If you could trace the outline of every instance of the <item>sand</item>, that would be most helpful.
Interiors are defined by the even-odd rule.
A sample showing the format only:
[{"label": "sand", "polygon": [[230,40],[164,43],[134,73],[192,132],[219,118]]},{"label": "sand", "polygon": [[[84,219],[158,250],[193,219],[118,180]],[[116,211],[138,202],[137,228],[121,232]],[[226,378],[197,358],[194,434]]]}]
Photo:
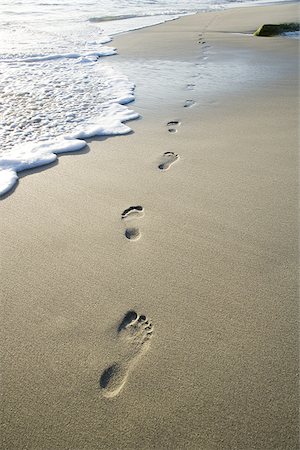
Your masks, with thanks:
[{"label": "sand", "polygon": [[[246,35],[264,22],[296,20],[298,6],[291,4],[237,9],[188,17],[117,37],[114,42],[120,54],[113,60],[129,72],[140,65],[134,109],[143,115],[143,119],[129,123],[134,132],[127,136],[93,140],[84,152],[60,157],[52,167],[23,173],[15,190],[1,202],[1,299],[2,449],[88,449],[298,449],[298,323],[297,298],[298,274],[297,243],[298,41],[281,37],[256,39]],[[193,100],[195,104],[184,107],[186,100]]]}]

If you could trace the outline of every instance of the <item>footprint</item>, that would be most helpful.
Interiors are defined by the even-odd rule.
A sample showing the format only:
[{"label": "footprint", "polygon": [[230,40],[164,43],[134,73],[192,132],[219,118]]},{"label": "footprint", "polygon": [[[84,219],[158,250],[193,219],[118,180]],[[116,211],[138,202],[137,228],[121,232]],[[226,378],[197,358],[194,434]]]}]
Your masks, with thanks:
[{"label": "footprint", "polygon": [[180,121],[176,120],[172,120],[174,121],[170,121],[167,123],[168,131],[171,133],[176,133],[178,131],[177,128],[177,127],[181,125]]},{"label": "footprint", "polygon": [[158,167],[161,171],[165,171],[169,169],[173,163],[174,164],[179,158],[179,155],[174,153],[175,152],[165,152],[163,155],[162,161],[159,165]]},{"label": "footprint", "polygon": [[198,44],[199,44],[204,47],[201,48],[204,50],[204,51],[210,47],[207,43],[204,36],[201,34],[199,34]]},{"label": "footprint", "polygon": [[195,84],[194,83],[190,83],[186,85],[186,89],[189,90],[194,90],[195,86]]},{"label": "footprint", "polygon": [[186,100],[183,106],[186,108],[188,108],[194,106],[196,102],[194,100],[188,99],[190,100]]},{"label": "footprint", "polygon": [[199,33],[198,43],[201,44],[205,43],[205,41],[203,37],[203,34],[201,33]]},{"label": "footprint", "polygon": [[[121,215],[121,219],[126,221],[125,222],[131,221],[131,220],[140,218],[144,216],[144,208],[140,205],[136,205],[138,206],[132,206],[124,210],[122,214]],[[129,240],[134,241],[138,240],[141,236],[140,229],[136,226],[129,226],[131,227],[126,227],[125,232],[125,237]]]},{"label": "footprint", "polygon": [[138,315],[135,311],[131,310],[127,312],[117,328],[118,337],[123,340],[127,348],[124,353],[124,356],[118,361],[113,363],[103,371],[100,377],[99,383],[101,391],[104,397],[109,398],[115,397],[120,393],[126,382],[130,373],[141,356],[148,350],[153,330],[152,324],[145,315]]}]

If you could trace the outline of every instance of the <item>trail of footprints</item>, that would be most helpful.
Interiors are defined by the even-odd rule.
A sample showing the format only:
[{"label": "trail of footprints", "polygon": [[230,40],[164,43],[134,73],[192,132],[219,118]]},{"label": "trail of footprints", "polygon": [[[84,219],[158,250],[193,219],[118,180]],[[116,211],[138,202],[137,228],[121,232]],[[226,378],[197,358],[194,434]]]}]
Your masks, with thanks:
[{"label": "trail of footprints", "polygon": [[[139,315],[135,310],[129,310],[124,316],[116,328],[117,337],[117,341],[121,343],[123,349],[122,356],[117,361],[113,361],[102,373],[99,380],[99,385],[102,393],[105,398],[114,398],[121,392],[136,364],[143,354],[148,350],[153,333],[153,327],[151,321],[143,314]],[[138,225],[141,219],[144,215],[144,207],[139,205],[129,207],[122,212],[121,219],[124,224],[124,236],[130,241],[136,241],[140,239],[141,233]],[[171,151],[166,151],[161,157],[158,169],[163,172],[169,170],[172,165],[180,159],[179,155]],[[181,123],[178,119],[167,122],[167,129],[170,134],[177,133]],[[187,99],[183,105],[184,108],[189,108],[195,105],[194,99]],[[206,43],[201,33],[199,36],[199,44],[206,48]],[[186,90],[192,90],[196,87],[194,83],[190,83],[186,85]]]},{"label": "trail of footprints", "polygon": [[[198,36],[198,44],[202,45],[201,46],[202,54],[202,58],[203,60],[207,59],[207,56],[205,56],[206,51],[209,47],[206,42],[204,38],[202,33],[199,33]],[[183,107],[185,108],[189,108],[193,107],[196,103],[193,99],[188,99],[184,102]],[[186,85],[186,90],[192,91],[196,87],[195,83],[194,83],[191,82]],[[197,74],[192,77],[194,78],[199,76],[199,74]],[[202,64],[200,64],[200,63],[196,63],[197,66]]]}]

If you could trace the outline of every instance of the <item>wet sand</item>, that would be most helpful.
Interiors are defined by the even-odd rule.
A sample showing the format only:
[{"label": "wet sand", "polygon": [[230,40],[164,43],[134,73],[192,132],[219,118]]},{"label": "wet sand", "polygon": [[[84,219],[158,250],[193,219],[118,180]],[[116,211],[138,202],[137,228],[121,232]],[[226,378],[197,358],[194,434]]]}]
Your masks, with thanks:
[{"label": "wet sand", "polygon": [[[136,88],[137,101],[130,106],[144,117],[129,124],[134,132],[126,136],[93,140],[83,152],[63,156],[49,169],[24,172],[16,189],[1,202],[1,293],[2,449],[110,449],[298,449],[298,260],[297,251],[298,41],[284,38],[256,38],[239,33],[250,33],[266,21],[293,21],[298,17],[295,3],[263,7],[243,8],[213,13],[200,14],[117,37],[113,40],[120,53],[114,60],[130,73],[131,67],[140,67],[149,75]],[[243,67],[242,74],[226,69]]]}]

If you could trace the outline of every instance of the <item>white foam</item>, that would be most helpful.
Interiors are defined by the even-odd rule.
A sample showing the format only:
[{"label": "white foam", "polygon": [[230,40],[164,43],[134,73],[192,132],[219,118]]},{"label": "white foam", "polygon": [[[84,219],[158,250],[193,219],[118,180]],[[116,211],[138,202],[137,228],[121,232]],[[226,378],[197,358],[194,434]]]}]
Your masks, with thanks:
[{"label": "white foam", "polygon": [[89,59],[90,58],[96,58],[104,56],[109,56],[113,55],[117,53],[115,48],[102,46],[101,51],[97,52],[91,52],[86,54],[74,53],[50,54],[52,55],[36,56],[28,57],[17,59],[6,59],[6,62],[11,62],[15,61],[22,62],[41,62],[48,61],[65,58],[72,59],[85,58]]},{"label": "white foam", "polygon": [[95,136],[126,134],[132,130],[123,122],[137,118],[138,114],[124,106],[134,100],[134,85],[120,72],[108,66],[103,67],[96,58],[98,52],[75,58],[62,58],[31,62],[23,61],[15,67],[9,62],[2,63],[9,66],[10,70],[4,71],[0,84],[1,141],[0,160],[0,195],[5,194],[17,181],[17,172],[53,162],[57,154],[82,149],[86,144],[85,139]]},{"label": "white foam", "polygon": [[74,139],[61,139],[53,142],[49,141],[41,144],[23,144],[19,146],[15,146],[11,151],[6,152],[0,161],[0,195],[7,193],[14,185],[18,179],[17,172],[24,170],[49,164],[57,158],[56,154],[60,153],[80,150],[86,145],[85,141]]},{"label": "white foam", "polygon": [[56,160],[58,154],[62,153],[78,151],[84,148],[87,144],[85,140],[94,136],[111,135],[120,135],[129,133],[132,130],[122,122],[138,118],[139,114],[117,103],[106,104],[106,112],[101,115],[88,121],[72,133],[65,135],[53,140],[48,140],[44,142],[25,143],[13,146],[10,150],[6,150],[0,157],[0,195],[4,195],[14,186],[18,179],[17,172],[49,164]]}]

